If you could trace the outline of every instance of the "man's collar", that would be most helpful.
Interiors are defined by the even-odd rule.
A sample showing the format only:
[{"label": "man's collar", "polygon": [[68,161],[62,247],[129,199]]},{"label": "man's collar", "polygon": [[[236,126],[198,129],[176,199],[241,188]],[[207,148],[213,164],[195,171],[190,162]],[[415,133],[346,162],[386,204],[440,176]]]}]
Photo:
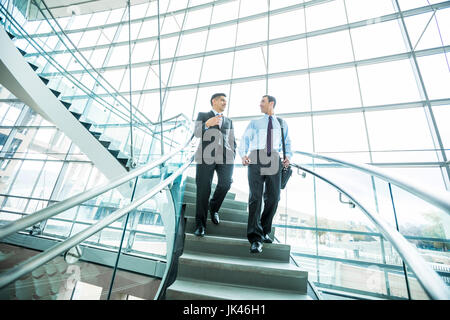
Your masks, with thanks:
[{"label": "man's collar", "polygon": [[213,109],[212,110],[212,111],[216,117],[218,114],[222,114],[223,116],[223,113],[220,113]]}]

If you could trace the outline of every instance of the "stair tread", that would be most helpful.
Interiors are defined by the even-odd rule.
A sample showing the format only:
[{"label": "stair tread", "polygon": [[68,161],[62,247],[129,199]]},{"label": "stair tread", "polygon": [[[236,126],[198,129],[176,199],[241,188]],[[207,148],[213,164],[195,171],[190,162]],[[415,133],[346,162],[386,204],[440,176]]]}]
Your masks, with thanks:
[{"label": "stair tread", "polygon": [[[185,190],[184,193],[184,197],[189,197],[196,198],[196,192],[192,192],[192,191]],[[230,200],[234,201],[235,193],[229,192],[228,192],[225,198],[225,200]],[[211,197],[212,195],[213,191],[212,193],[211,191]]]},{"label": "stair tread", "polygon": [[[244,201],[241,201],[232,199],[232,200],[228,198],[231,198],[231,196],[236,195],[236,194],[232,192],[228,192],[227,195],[229,194],[230,195],[227,199],[226,197],[227,201],[228,199],[232,201],[234,203],[236,203],[240,205],[246,205],[246,207],[248,203]],[[185,191],[184,194],[187,198],[196,198],[196,192],[189,191]],[[211,197],[213,193],[214,192],[211,192]]]},{"label": "stair tread", "polygon": [[[204,266],[215,264],[219,265],[223,268],[231,269],[248,270],[253,269],[253,272],[269,272],[272,276],[281,275],[287,275],[287,273],[306,276],[307,272],[302,270],[289,262],[281,262],[272,260],[254,259],[249,259],[245,257],[238,257],[218,255],[206,253],[194,253],[184,252],[179,259],[180,264],[188,261],[200,263]],[[275,244],[264,244],[267,245],[277,245]]]},{"label": "stair tread", "polygon": [[[192,233],[185,233],[186,237],[185,240],[198,241],[202,241],[206,240],[209,243],[218,243],[224,245],[241,245],[250,246],[248,239],[236,238],[226,237],[214,235],[205,235],[204,237],[200,237],[196,236]],[[275,247],[275,246],[279,249],[290,250],[290,246],[286,244],[276,243],[269,244],[264,242],[264,247]]]},{"label": "stair tread", "polygon": [[[248,212],[245,208],[245,210],[236,208],[232,208],[225,206],[227,205],[222,205],[218,212],[219,212],[219,216],[222,211],[225,214],[230,212],[233,213],[242,215],[246,217],[248,216]],[[196,204],[191,202],[185,202],[187,209],[194,209],[195,211],[196,205]]]},{"label": "stair tread", "polygon": [[[237,227],[244,227],[246,230],[247,226],[247,223],[241,222],[237,222],[226,220],[220,221],[219,225],[215,225],[209,220],[211,219],[207,219],[206,231],[208,231],[208,227],[211,225],[212,227],[216,226],[217,227],[228,227],[232,226]],[[186,219],[190,220],[191,219],[195,221],[195,217],[191,216],[186,216]]]},{"label": "stair tread", "polygon": [[199,281],[198,279],[180,278],[175,281],[168,289],[169,290],[176,291],[188,294],[194,294],[205,297],[207,299],[214,298],[218,299],[237,300],[285,300],[313,300],[306,294],[302,294],[297,292],[285,290],[263,288],[257,287],[241,286],[222,283],[216,283],[204,281]]}]

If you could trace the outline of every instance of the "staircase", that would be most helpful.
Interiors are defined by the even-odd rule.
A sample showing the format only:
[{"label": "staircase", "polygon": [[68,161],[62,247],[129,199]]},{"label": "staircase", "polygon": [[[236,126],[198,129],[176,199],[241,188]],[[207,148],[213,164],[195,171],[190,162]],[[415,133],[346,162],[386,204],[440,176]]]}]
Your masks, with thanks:
[{"label": "staircase", "polygon": [[[214,225],[208,215],[205,237],[198,237],[194,235],[195,227],[196,187],[194,178],[188,177],[183,201],[186,205],[185,215],[186,221],[184,250],[178,261],[178,273],[175,282],[166,289],[166,300],[216,299],[269,300],[310,300],[307,291],[307,282],[308,274],[289,262],[290,258],[290,245],[276,243],[268,244],[264,243],[263,252],[259,254],[250,253],[250,245],[246,236],[248,214],[247,209],[247,203],[236,201],[234,193],[228,193],[219,212],[220,218],[220,225]],[[270,235],[273,239],[274,233],[274,227]],[[214,193],[215,185],[213,185],[211,195]]]},{"label": "staircase", "polygon": [[49,79],[39,76],[38,72],[40,67],[26,61],[26,52],[16,47],[12,41],[16,37],[0,27],[0,76],[0,83],[19,99],[47,120],[53,123],[71,139],[105,175],[108,179],[113,179],[125,173],[129,170],[128,164],[129,160],[128,156],[111,147],[111,141],[103,138],[101,132],[93,130],[93,123],[83,118],[82,114],[70,111],[71,103],[58,99],[61,93],[48,87]]}]

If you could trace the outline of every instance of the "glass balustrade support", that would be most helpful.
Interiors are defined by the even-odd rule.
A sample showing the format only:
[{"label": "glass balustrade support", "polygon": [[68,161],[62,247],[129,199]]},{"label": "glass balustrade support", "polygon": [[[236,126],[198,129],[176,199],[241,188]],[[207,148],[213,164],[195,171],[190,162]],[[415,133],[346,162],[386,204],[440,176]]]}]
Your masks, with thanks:
[{"label": "glass balustrade support", "polygon": [[[390,183],[388,183],[390,197],[393,209],[395,224],[397,232],[400,232],[398,222],[396,210],[393,196],[392,192],[392,188]],[[408,299],[411,300],[411,294],[407,271],[406,266],[404,261],[402,261],[402,265],[405,278],[406,287],[408,296]]]},{"label": "glass balustrade support", "polygon": [[425,291],[430,298],[440,300],[450,300],[450,291],[447,286],[432,268],[428,266],[424,259],[420,256],[415,248],[398,232],[394,229],[378,215],[373,214],[351,195],[329,179],[325,178],[313,171],[296,164],[290,164],[294,167],[302,170],[316,177],[325,182],[349,198],[356,206],[362,210],[372,223],[374,223],[386,239],[392,244],[403,259],[416,276]]},{"label": "glass balustrade support", "polygon": [[[122,250],[124,240],[127,228],[130,212],[128,212],[126,216],[126,218],[123,229],[119,247],[113,271],[112,279],[110,285],[110,287],[108,293],[107,300],[110,300],[112,291],[114,284],[115,278],[120,257]],[[138,176],[135,180],[133,190],[131,197],[130,202],[133,202],[139,177],[138,179]]]}]

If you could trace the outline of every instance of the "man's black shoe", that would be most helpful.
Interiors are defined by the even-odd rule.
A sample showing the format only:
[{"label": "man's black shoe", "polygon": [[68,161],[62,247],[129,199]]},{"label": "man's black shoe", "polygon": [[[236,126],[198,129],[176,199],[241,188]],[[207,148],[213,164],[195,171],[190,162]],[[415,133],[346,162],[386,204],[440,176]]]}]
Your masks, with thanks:
[{"label": "man's black shoe", "polygon": [[217,225],[217,223],[218,225],[220,221],[218,212],[213,213],[212,211],[211,213],[211,219],[213,223]]},{"label": "man's black shoe", "polygon": [[265,234],[264,239],[263,237],[263,242],[266,243],[272,243],[273,241],[268,234]]},{"label": "man's black shoe", "polygon": [[262,247],[263,247],[262,243],[257,241],[258,242],[253,242],[251,245],[250,252],[253,253],[261,253],[262,251]]},{"label": "man's black shoe", "polygon": [[195,230],[194,234],[199,237],[203,237],[205,234],[205,228],[203,227],[199,227]]}]

